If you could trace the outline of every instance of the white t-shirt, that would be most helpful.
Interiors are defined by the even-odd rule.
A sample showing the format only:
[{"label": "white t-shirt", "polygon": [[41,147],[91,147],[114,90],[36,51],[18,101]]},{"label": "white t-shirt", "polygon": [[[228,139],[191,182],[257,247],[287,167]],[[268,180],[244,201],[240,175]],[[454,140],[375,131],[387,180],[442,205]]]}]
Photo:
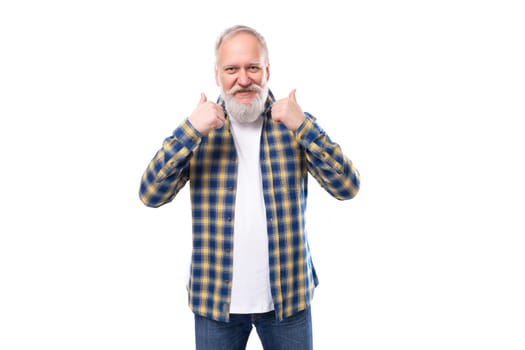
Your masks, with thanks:
[{"label": "white t-shirt", "polygon": [[261,313],[270,311],[274,309],[271,293],[269,277],[269,261],[267,229],[260,163],[260,140],[263,121],[260,116],[254,123],[241,123],[230,117],[233,136],[237,153],[238,164],[237,175],[237,186],[235,206],[234,227],[233,271],[230,313]]}]

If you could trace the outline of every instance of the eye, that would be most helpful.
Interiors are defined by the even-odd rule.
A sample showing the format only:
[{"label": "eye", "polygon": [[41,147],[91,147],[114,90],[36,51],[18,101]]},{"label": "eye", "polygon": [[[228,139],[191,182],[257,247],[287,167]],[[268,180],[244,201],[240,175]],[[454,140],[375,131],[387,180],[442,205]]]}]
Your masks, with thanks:
[{"label": "eye", "polygon": [[228,66],[224,68],[224,71],[229,74],[234,74],[237,70],[237,68],[233,66]]},{"label": "eye", "polygon": [[260,71],[261,69],[261,67],[256,65],[252,65],[248,67],[248,70],[252,73],[256,73]]}]

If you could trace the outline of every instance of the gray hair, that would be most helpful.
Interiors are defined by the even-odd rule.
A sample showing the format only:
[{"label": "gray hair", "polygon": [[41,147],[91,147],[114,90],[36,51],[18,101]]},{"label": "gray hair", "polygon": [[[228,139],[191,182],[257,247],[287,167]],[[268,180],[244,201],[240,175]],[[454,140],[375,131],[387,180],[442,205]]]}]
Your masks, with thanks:
[{"label": "gray hair", "polygon": [[235,25],[223,31],[216,41],[215,50],[216,62],[218,62],[218,55],[219,49],[223,42],[227,39],[237,34],[242,32],[250,34],[254,36],[259,42],[261,46],[263,53],[263,61],[267,64],[269,60],[269,54],[267,45],[265,40],[263,36],[258,32],[254,29],[250,27],[242,25]]}]

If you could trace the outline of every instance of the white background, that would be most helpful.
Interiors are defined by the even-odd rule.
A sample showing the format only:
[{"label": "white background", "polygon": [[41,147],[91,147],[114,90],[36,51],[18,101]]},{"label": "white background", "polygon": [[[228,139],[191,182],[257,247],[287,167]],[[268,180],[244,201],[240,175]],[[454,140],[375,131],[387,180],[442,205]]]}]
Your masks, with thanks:
[{"label": "white background", "polygon": [[[362,174],[362,190],[355,199],[345,202],[334,200],[312,180],[307,217],[311,248],[320,279],[313,306],[315,349],[525,349],[524,177],[525,14],[516,1],[261,1],[53,1],[3,1],[0,6],[0,152],[1,158],[0,285],[0,349],[193,349],[193,317],[186,304],[185,278],[190,249],[189,194],[185,188],[175,201],[157,210],[144,207],[137,197],[141,174],[163,140],[193,110],[202,91],[212,100],[219,94],[213,78],[213,46],[218,33],[228,26],[240,23],[255,27],[266,37],[270,50],[271,69],[270,86],[279,99],[296,87],[299,105],[317,117],[320,124],[354,162]],[[254,331],[248,348],[261,349]]]}]

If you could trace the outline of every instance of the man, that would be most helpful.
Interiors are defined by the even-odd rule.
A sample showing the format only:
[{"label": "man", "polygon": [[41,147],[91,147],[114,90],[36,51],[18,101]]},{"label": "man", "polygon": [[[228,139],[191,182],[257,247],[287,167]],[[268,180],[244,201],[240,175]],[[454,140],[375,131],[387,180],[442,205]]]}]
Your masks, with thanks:
[{"label": "man", "polygon": [[143,175],[140,188],[140,198],[146,206],[157,207],[170,202],[189,179],[192,205],[192,255],[190,277],[188,285],[189,305],[195,316],[196,349],[244,349],[253,324],[265,349],[312,349],[312,328],[310,306],[317,280],[306,237],[305,216],[308,172],[334,197],[341,200],[353,198],[359,190],[360,176],[352,163],[318,125],[310,114],[304,113],[297,102],[294,89],[285,99],[275,100],[267,85],[270,74],[268,51],[264,38],[254,29],[244,26],[235,26],[224,31],[217,41],[215,79],[222,92],[218,103],[210,102],[203,93],[198,105],[191,115],[180,124],[155,155]]}]

